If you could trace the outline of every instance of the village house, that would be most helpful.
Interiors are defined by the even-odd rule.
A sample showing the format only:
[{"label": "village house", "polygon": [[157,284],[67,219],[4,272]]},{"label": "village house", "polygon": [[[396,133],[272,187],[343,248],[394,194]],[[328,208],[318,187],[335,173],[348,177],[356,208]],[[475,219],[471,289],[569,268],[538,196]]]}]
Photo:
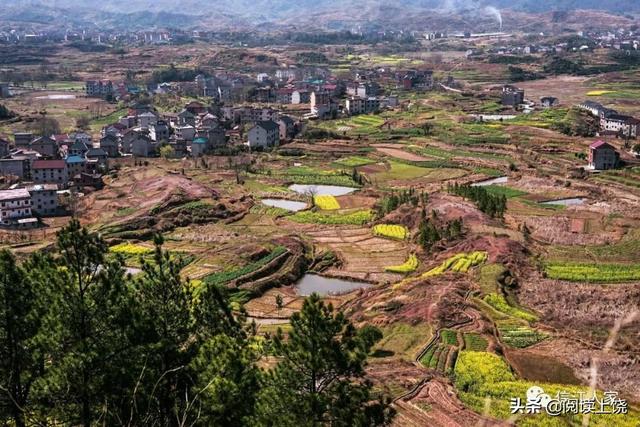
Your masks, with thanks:
[{"label": "village house", "polygon": [[502,105],[507,106],[516,107],[524,103],[525,91],[522,89],[509,85],[505,85],[502,90],[501,101]]},{"label": "village house", "polygon": [[119,138],[111,134],[107,134],[102,138],[100,140],[100,148],[106,152],[109,157],[119,157]]},{"label": "village house", "polygon": [[178,120],[178,124],[181,126],[189,125],[195,127],[196,125],[196,116],[188,110],[184,109],[177,116]]},{"label": "village house", "polygon": [[65,187],[68,181],[69,174],[68,172],[66,160],[37,160],[32,163],[31,172],[33,181],[38,184],[47,184],[45,183],[57,184],[60,188]]},{"label": "village house", "polygon": [[247,145],[252,149],[258,148],[273,147],[277,146],[279,143],[280,128],[276,122],[272,121],[260,121],[248,131],[248,138]]},{"label": "village house", "polygon": [[33,138],[33,134],[31,133],[14,133],[14,143],[16,147],[16,148],[25,147],[29,147]]},{"label": "village house", "polygon": [[137,134],[137,137],[131,141],[131,155],[139,157],[150,157],[156,155],[156,146],[149,136],[144,134]]},{"label": "village house", "polygon": [[69,155],[65,160],[67,167],[69,177],[74,177],[74,176],[86,171],[86,167],[87,161],[85,157],[78,155]]},{"label": "village house", "polygon": [[31,207],[32,212],[37,215],[42,217],[56,215],[58,212],[59,206],[57,193],[58,189],[57,185],[53,184],[39,184],[28,187],[27,189],[31,197],[32,204]]},{"label": "village house", "polygon": [[635,139],[638,135],[638,126],[640,121],[630,116],[614,113],[608,113],[610,114],[603,115],[600,120],[600,127],[603,132],[607,134],[614,134]]},{"label": "village house", "polygon": [[146,128],[150,128],[151,127],[157,123],[158,117],[152,112],[148,111],[138,115],[137,120],[138,126]]},{"label": "village house", "polygon": [[176,139],[174,135],[169,141],[169,145],[173,148],[174,152],[174,156],[177,158],[181,158],[187,155],[188,154],[187,147],[187,141],[183,139]]},{"label": "village house", "polygon": [[20,179],[31,179],[31,159],[26,156],[12,156],[11,158],[5,159],[0,159],[0,176],[14,176]]},{"label": "village house", "polygon": [[605,170],[617,168],[619,161],[619,154],[613,146],[603,141],[597,141],[590,145],[588,158],[589,164],[589,168],[593,170]]},{"label": "village house", "polygon": [[204,137],[199,137],[194,139],[191,143],[191,157],[197,158],[203,156],[208,150],[209,140]]},{"label": "village house", "polygon": [[545,108],[550,108],[556,106],[558,103],[558,98],[550,96],[545,96],[547,97],[542,97],[540,100],[541,105]]},{"label": "village house", "polygon": [[292,97],[293,93],[295,90],[291,88],[281,88],[276,91],[276,102],[282,104],[291,104],[292,102]]},{"label": "village house", "polygon": [[89,134],[85,132],[74,132],[70,134],[69,133],[69,138],[74,141],[83,143],[88,146],[90,146],[92,142],[92,136]]},{"label": "village house", "polygon": [[30,192],[23,188],[18,189],[6,190],[0,191],[0,225],[5,227],[20,228],[27,228],[35,226],[38,222],[36,218],[33,218],[31,208],[32,204]]},{"label": "village house", "polygon": [[101,133],[103,137],[105,137],[109,135],[117,137],[121,136],[122,134],[128,127],[123,124],[124,123],[118,122],[106,126],[102,129]]},{"label": "village house", "polygon": [[124,116],[119,119],[118,123],[123,126],[124,126],[124,130],[121,130],[120,133],[125,133],[123,132],[127,129],[133,128],[137,123],[137,117],[133,115],[127,115],[129,116]]},{"label": "village house", "polygon": [[106,151],[101,148],[90,148],[86,154],[87,164],[87,170],[93,171],[101,173],[105,173],[108,169],[108,155]]},{"label": "village house", "polygon": [[296,90],[292,92],[291,97],[291,104],[297,105],[300,104],[306,104],[310,103],[310,99],[311,95],[309,91],[308,90],[304,90],[300,89],[302,90]]},{"label": "village house", "polygon": [[174,134],[177,139],[181,139],[189,141],[193,140],[195,137],[196,132],[196,128],[194,126],[188,125],[184,125],[186,126],[179,126],[174,128]]},{"label": "village house", "polygon": [[104,185],[101,174],[84,172],[80,174],[73,177],[73,183],[74,187],[80,191],[85,187],[92,187],[96,189],[101,189]]},{"label": "village house", "polygon": [[397,87],[400,89],[409,90],[431,90],[433,87],[433,71],[428,70],[424,71],[413,70],[409,70],[399,74]]},{"label": "village house", "polygon": [[336,104],[331,97],[330,93],[326,91],[315,91],[311,93],[310,108],[310,112],[315,115],[319,118],[324,118],[334,116],[338,109],[337,104]]},{"label": "village house", "polygon": [[10,141],[6,138],[2,136],[0,136],[0,158],[3,158],[8,156],[10,152],[10,145],[11,147]]},{"label": "village house", "polygon": [[345,102],[345,108],[349,115],[367,114],[379,111],[381,102],[379,98],[371,97],[367,98],[355,97],[349,97]]},{"label": "village house", "polygon": [[31,149],[36,151],[44,157],[49,158],[58,158],[58,145],[55,140],[47,136],[43,136],[38,138],[37,138],[31,142],[30,147]]},{"label": "village house", "polygon": [[185,106],[184,109],[188,111],[195,116],[206,113],[207,111],[205,105],[197,101],[192,101]]},{"label": "village house", "polygon": [[209,145],[214,148],[222,147],[226,145],[226,133],[224,129],[220,126],[216,126],[216,127],[205,130],[207,137],[209,141]]},{"label": "village house", "polygon": [[87,97],[98,97],[107,99],[113,97],[114,93],[114,86],[111,80],[90,80],[86,82],[85,89]]},{"label": "village house", "polygon": [[157,122],[149,127],[150,135],[151,139],[156,142],[160,142],[163,141],[168,142],[170,135],[170,130],[169,126],[167,122],[163,120],[158,120]]},{"label": "village house", "polygon": [[241,110],[241,122],[246,123],[256,123],[264,121],[273,121],[278,120],[279,112],[273,109],[269,108],[256,108],[246,107]]},{"label": "village house", "polygon": [[379,85],[373,82],[354,82],[348,84],[346,90],[347,95],[354,97],[359,97],[364,98],[368,97],[377,96],[380,90]]},{"label": "village house", "polygon": [[68,156],[75,156],[84,157],[85,153],[89,150],[88,144],[84,142],[80,141],[75,141],[68,149]]},{"label": "village house", "polygon": [[212,128],[216,126],[219,126],[219,122],[218,117],[210,113],[205,113],[207,114],[200,115],[197,123],[199,127],[203,127]]},{"label": "village house", "polygon": [[595,117],[601,118],[608,114],[616,113],[616,111],[605,107],[599,103],[592,101],[585,101],[577,106],[579,108],[588,112]]},{"label": "village house", "polygon": [[296,123],[291,117],[287,116],[281,116],[277,123],[279,127],[279,137],[280,141],[288,140],[294,137],[296,132]]}]

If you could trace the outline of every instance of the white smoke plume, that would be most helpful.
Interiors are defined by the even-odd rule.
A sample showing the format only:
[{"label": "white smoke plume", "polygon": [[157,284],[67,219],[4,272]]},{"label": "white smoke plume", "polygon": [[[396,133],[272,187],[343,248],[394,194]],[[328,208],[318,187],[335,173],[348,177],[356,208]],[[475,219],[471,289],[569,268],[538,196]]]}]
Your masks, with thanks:
[{"label": "white smoke plume", "polygon": [[500,31],[502,31],[503,25],[503,19],[501,14],[499,10],[496,8],[492,6],[486,6],[484,9],[485,12],[490,15],[495,17],[499,24]]},{"label": "white smoke plume", "polygon": [[501,31],[503,27],[503,19],[500,11],[496,7],[489,5],[485,5],[481,0],[444,0],[441,5],[441,9],[448,12],[476,11],[474,12],[495,18]]}]

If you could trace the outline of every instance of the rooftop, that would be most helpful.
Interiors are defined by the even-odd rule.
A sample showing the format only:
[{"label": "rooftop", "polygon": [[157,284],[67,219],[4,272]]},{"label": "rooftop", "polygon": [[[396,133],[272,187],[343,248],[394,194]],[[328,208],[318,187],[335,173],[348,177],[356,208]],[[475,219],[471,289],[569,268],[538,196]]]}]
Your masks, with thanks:
[{"label": "rooftop", "polygon": [[26,198],[31,198],[30,193],[24,188],[18,188],[20,189],[4,190],[0,190],[0,201],[7,201]]},{"label": "rooftop", "polygon": [[36,170],[37,169],[64,169],[65,167],[65,161],[63,160],[35,160],[33,163],[32,169]]},{"label": "rooftop", "polygon": [[268,131],[271,130],[279,130],[279,128],[278,124],[273,121],[261,121],[256,124],[256,125]]},{"label": "rooftop", "polygon": [[608,148],[615,149],[614,147],[607,143],[601,140],[600,140],[591,144],[590,147],[591,149],[604,148]]},{"label": "rooftop", "polygon": [[86,162],[86,159],[77,155],[73,155],[66,158],[66,163],[71,164],[79,163],[83,163]]}]

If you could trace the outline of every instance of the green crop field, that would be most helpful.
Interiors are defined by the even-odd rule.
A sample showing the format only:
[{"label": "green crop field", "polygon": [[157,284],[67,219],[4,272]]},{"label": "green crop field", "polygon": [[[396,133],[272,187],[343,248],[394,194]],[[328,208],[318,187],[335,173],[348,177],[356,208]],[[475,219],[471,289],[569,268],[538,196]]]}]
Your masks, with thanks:
[{"label": "green crop field", "polygon": [[527,194],[526,192],[505,186],[497,185],[491,185],[487,186],[482,187],[493,195],[498,195],[502,196],[503,195],[508,198],[513,198],[522,196]]},{"label": "green crop field", "polygon": [[520,323],[511,321],[506,321],[504,322],[498,322],[498,329],[500,333],[501,341],[511,347],[520,348],[525,348],[535,344],[547,338],[547,335]]},{"label": "green crop field", "polygon": [[474,351],[485,351],[488,345],[488,341],[480,335],[476,333],[466,333],[463,335],[465,350]]},{"label": "green crop field", "polygon": [[373,218],[373,212],[366,210],[368,211],[363,211],[332,213],[323,213],[308,211],[299,212],[289,217],[288,218],[295,222],[304,223],[330,225],[362,225],[370,222]]},{"label": "green crop field", "polygon": [[350,168],[355,167],[364,166],[370,164],[375,163],[375,161],[364,157],[356,156],[351,156],[353,157],[348,157],[340,159],[333,163],[339,166],[350,167]]},{"label": "green crop field", "polygon": [[514,306],[510,305],[504,297],[500,294],[490,294],[484,297],[484,301],[497,311],[505,314],[511,316],[524,320],[529,321],[537,321],[537,316],[524,310]]},{"label": "green crop field", "polygon": [[262,267],[288,251],[286,247],[279,246],[272,250],[271,253],[257,261],[239,268],[212,274],[207,276],[203,280],[204,284],[211,285],[222,285],[258,270]]},{"label": "green crop field", "polygon": [[618,283],[621,282],[628,282],[640,280],[640,264],[607,264],[591,263],[587,264],[575,263],[547,263],[544,268],[544,272],[548,278],[576,282]]},{"label": "green crop field", "polygon": [[617,243],[606,245],[593,245],[588,247],[580,246],[553,246],[548,249],[547,259],[549,263],[554,264],[594,263],[593,262],[608,264],[609,263],[640,263],[640,230],[632,230]]},{"label": "green crop field", "polygon": [[[498,419],[505,420],[512,418],[510,407],[510,399],[518,397],[526,402],[527,391],[533,386],[540,386],[545,393],[553,397],[557,396],[561,392],[570,394],[576,398],[582,393],[589,393],[587,388],[563,384],[552,384],[528,381],[517,379],[506,362],[500,356],[486,352],[462,351],[458,356],[454,371],[454,382],[458,391],[460,399],[469,407],[479,413],[487,414]],[[582,416],[569,414],[553,417],[543,412],[539,414],[523,416],[517,420],[516,425],[527,427],[561,427],[573,425],[581,425]],[[630,427],[640,425],[640,415],[637,410],[630,409],[628,415],[598,414],[591,414],[589,426],[594,427]],[[602,394],[598,392],[599,398],[602,399]]]}]

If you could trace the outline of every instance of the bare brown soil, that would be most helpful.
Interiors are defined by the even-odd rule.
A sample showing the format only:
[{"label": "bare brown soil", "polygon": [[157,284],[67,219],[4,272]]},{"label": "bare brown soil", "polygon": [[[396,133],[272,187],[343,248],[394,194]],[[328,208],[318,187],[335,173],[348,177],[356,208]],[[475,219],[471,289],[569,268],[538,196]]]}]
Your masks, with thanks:
[{"label": "bare brown soil", "polygon": [[391,157],[398,158],[403,160],[412,161],[423,161],[432,160],[432,159],[422,156],[408,152],[398,148],[392,144],[378,144],[373,146],[377,151]]}]

